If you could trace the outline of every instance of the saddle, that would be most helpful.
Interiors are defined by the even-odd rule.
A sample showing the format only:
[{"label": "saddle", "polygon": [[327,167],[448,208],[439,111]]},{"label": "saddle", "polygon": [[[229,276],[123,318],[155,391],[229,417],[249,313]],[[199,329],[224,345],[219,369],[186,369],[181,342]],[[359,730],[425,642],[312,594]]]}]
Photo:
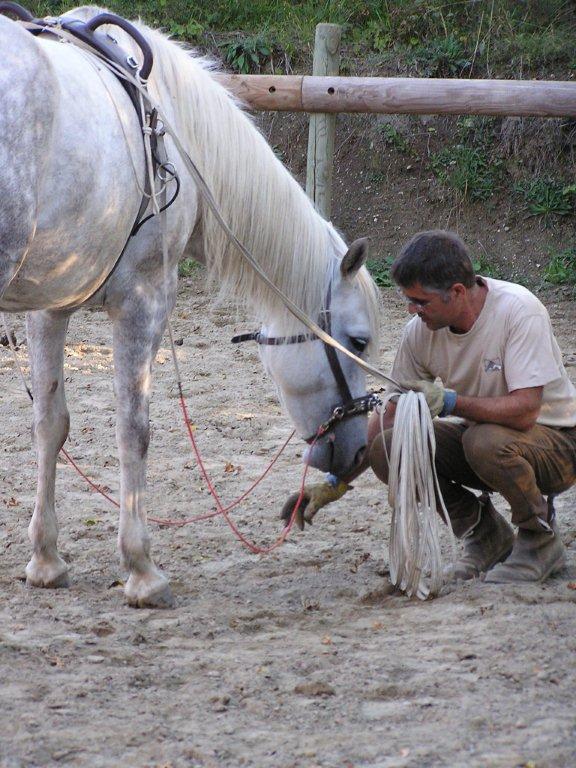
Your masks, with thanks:
[{"label": "saddle", "polygon": [[[128,21],[114,14],[107,12],[102,13],[85,22],[78,19],[63,17],[52,19],[37,19],[23,6],[11,1],[2,1],[0,5],[0,14],[15,16],[17,20],[25,22],[27,29],[34,35],[51,34],[57,37],[56,29],[63,29],[95,51],[97,55],[126,71],[132,76],[137,72],[141,80],[146,81],[153,67],[153,55],[149,44],[139,31]],[[140,68],[137,61],[123,50],[111,34],[96,31],[104,24],[114,25],[122,29],[133,38],[142,52],[143,62]],[[120,82],[127,92],[139,113],[137,90],[131,83],[119,77]]]}]

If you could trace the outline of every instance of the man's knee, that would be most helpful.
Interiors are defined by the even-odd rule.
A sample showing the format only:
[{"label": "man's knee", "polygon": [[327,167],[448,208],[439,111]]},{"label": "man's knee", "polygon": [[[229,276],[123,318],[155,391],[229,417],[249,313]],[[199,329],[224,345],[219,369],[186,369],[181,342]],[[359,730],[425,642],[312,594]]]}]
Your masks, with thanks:
[{"label": "man's knee", "polygon": [[383,434],[378,434],[371,442],[369,450],[369,457],[370,465],[376,476],[384,483],[388,485],[389,471],[389,463],[388,458],[390,453],[392,432],[393,431],[389,430]]},{"label": "man's knee", "polygon": [[466,460],[475,473],[481,477],[485,475],[487,469],[493,469],[501,465],[503,452],[513,445],[515,438],[515,431],[506,427],[494,424],[478,424],[469,426],[461,439]]}]

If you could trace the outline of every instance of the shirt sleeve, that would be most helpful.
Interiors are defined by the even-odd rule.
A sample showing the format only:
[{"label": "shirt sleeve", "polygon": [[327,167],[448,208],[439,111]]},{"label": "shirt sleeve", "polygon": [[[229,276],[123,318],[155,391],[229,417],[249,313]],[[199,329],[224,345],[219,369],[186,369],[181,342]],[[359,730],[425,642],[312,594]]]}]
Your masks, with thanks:
[{"label": "shirt sleeve", "polygon": [[509,391],[524,388],[542,386],[556,380],[562,376],[558,361],[554,352],[554,347],[552,331],[548,319],[542,315],[530,315],[515,323],[507,340],[504,352],[504,369],[507,386]]},{"label": "shirt sleeve", "polygon": [[425,379],[433,381],[436,378],[431,373],[419,359],[416,352],[414,340],[410,324],[405,329],[392,367],[391,376],[395,381],[400,382],[410,380],[418,380]]}]

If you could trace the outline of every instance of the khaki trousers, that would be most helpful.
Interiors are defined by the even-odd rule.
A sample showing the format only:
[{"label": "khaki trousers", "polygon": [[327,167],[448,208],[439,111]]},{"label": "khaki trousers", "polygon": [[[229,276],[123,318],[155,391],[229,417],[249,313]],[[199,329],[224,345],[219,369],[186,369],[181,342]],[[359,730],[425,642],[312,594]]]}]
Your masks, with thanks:
[{"label": "khaki trousers", "polygon": [[[434,419],[436,441],[436,467],[441,491],[451,520],[457,521],[477,514],[478,505],[477,496],[468,489],[499,492],[511,506],[513,523],[524,528],[538,527],[535,517],[548,520],[548,504],[543,495],[555,495],[570,488],[576,481],[576,427],[559,429],[538,425],[525,432],[493,424],[462,424],[446,419]],[[369,456],[372,469],[384,483],[388,484],[388,461],[381,434],[371,443]],[[392,429],[385,433],[388,455],[390,451]]]}]

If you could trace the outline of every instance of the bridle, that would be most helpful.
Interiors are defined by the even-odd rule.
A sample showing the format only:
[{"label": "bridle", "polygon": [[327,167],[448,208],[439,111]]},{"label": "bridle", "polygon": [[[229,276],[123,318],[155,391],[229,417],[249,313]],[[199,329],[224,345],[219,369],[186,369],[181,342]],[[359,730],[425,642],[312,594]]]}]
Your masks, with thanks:
[{"label": "bridle", "polygon": [[[309,444],[319,437],[333,430],[338,423],[349,418],[367,413],[375,409],[381,402],[380,398],[374,393],[368,393],[362,397],[353,398],[347,381],[336,351],[332,346],[322,341],[325,353],[341,399],[341,403],[333,407],[330,417],[320,425],[316,433],[304,439]],[[264,335],[260,330],[254,332],[236,335],[230,340],[234,344],[252,340],[261,345],[278,346],[317,341],[322,340],[313,332],[279,337],[272,337]],[[332,282],[330,282],[327,292],[325,308],[320,314],[318,322],[319,327],[332,337],[330,308],[332,291]]]}]

